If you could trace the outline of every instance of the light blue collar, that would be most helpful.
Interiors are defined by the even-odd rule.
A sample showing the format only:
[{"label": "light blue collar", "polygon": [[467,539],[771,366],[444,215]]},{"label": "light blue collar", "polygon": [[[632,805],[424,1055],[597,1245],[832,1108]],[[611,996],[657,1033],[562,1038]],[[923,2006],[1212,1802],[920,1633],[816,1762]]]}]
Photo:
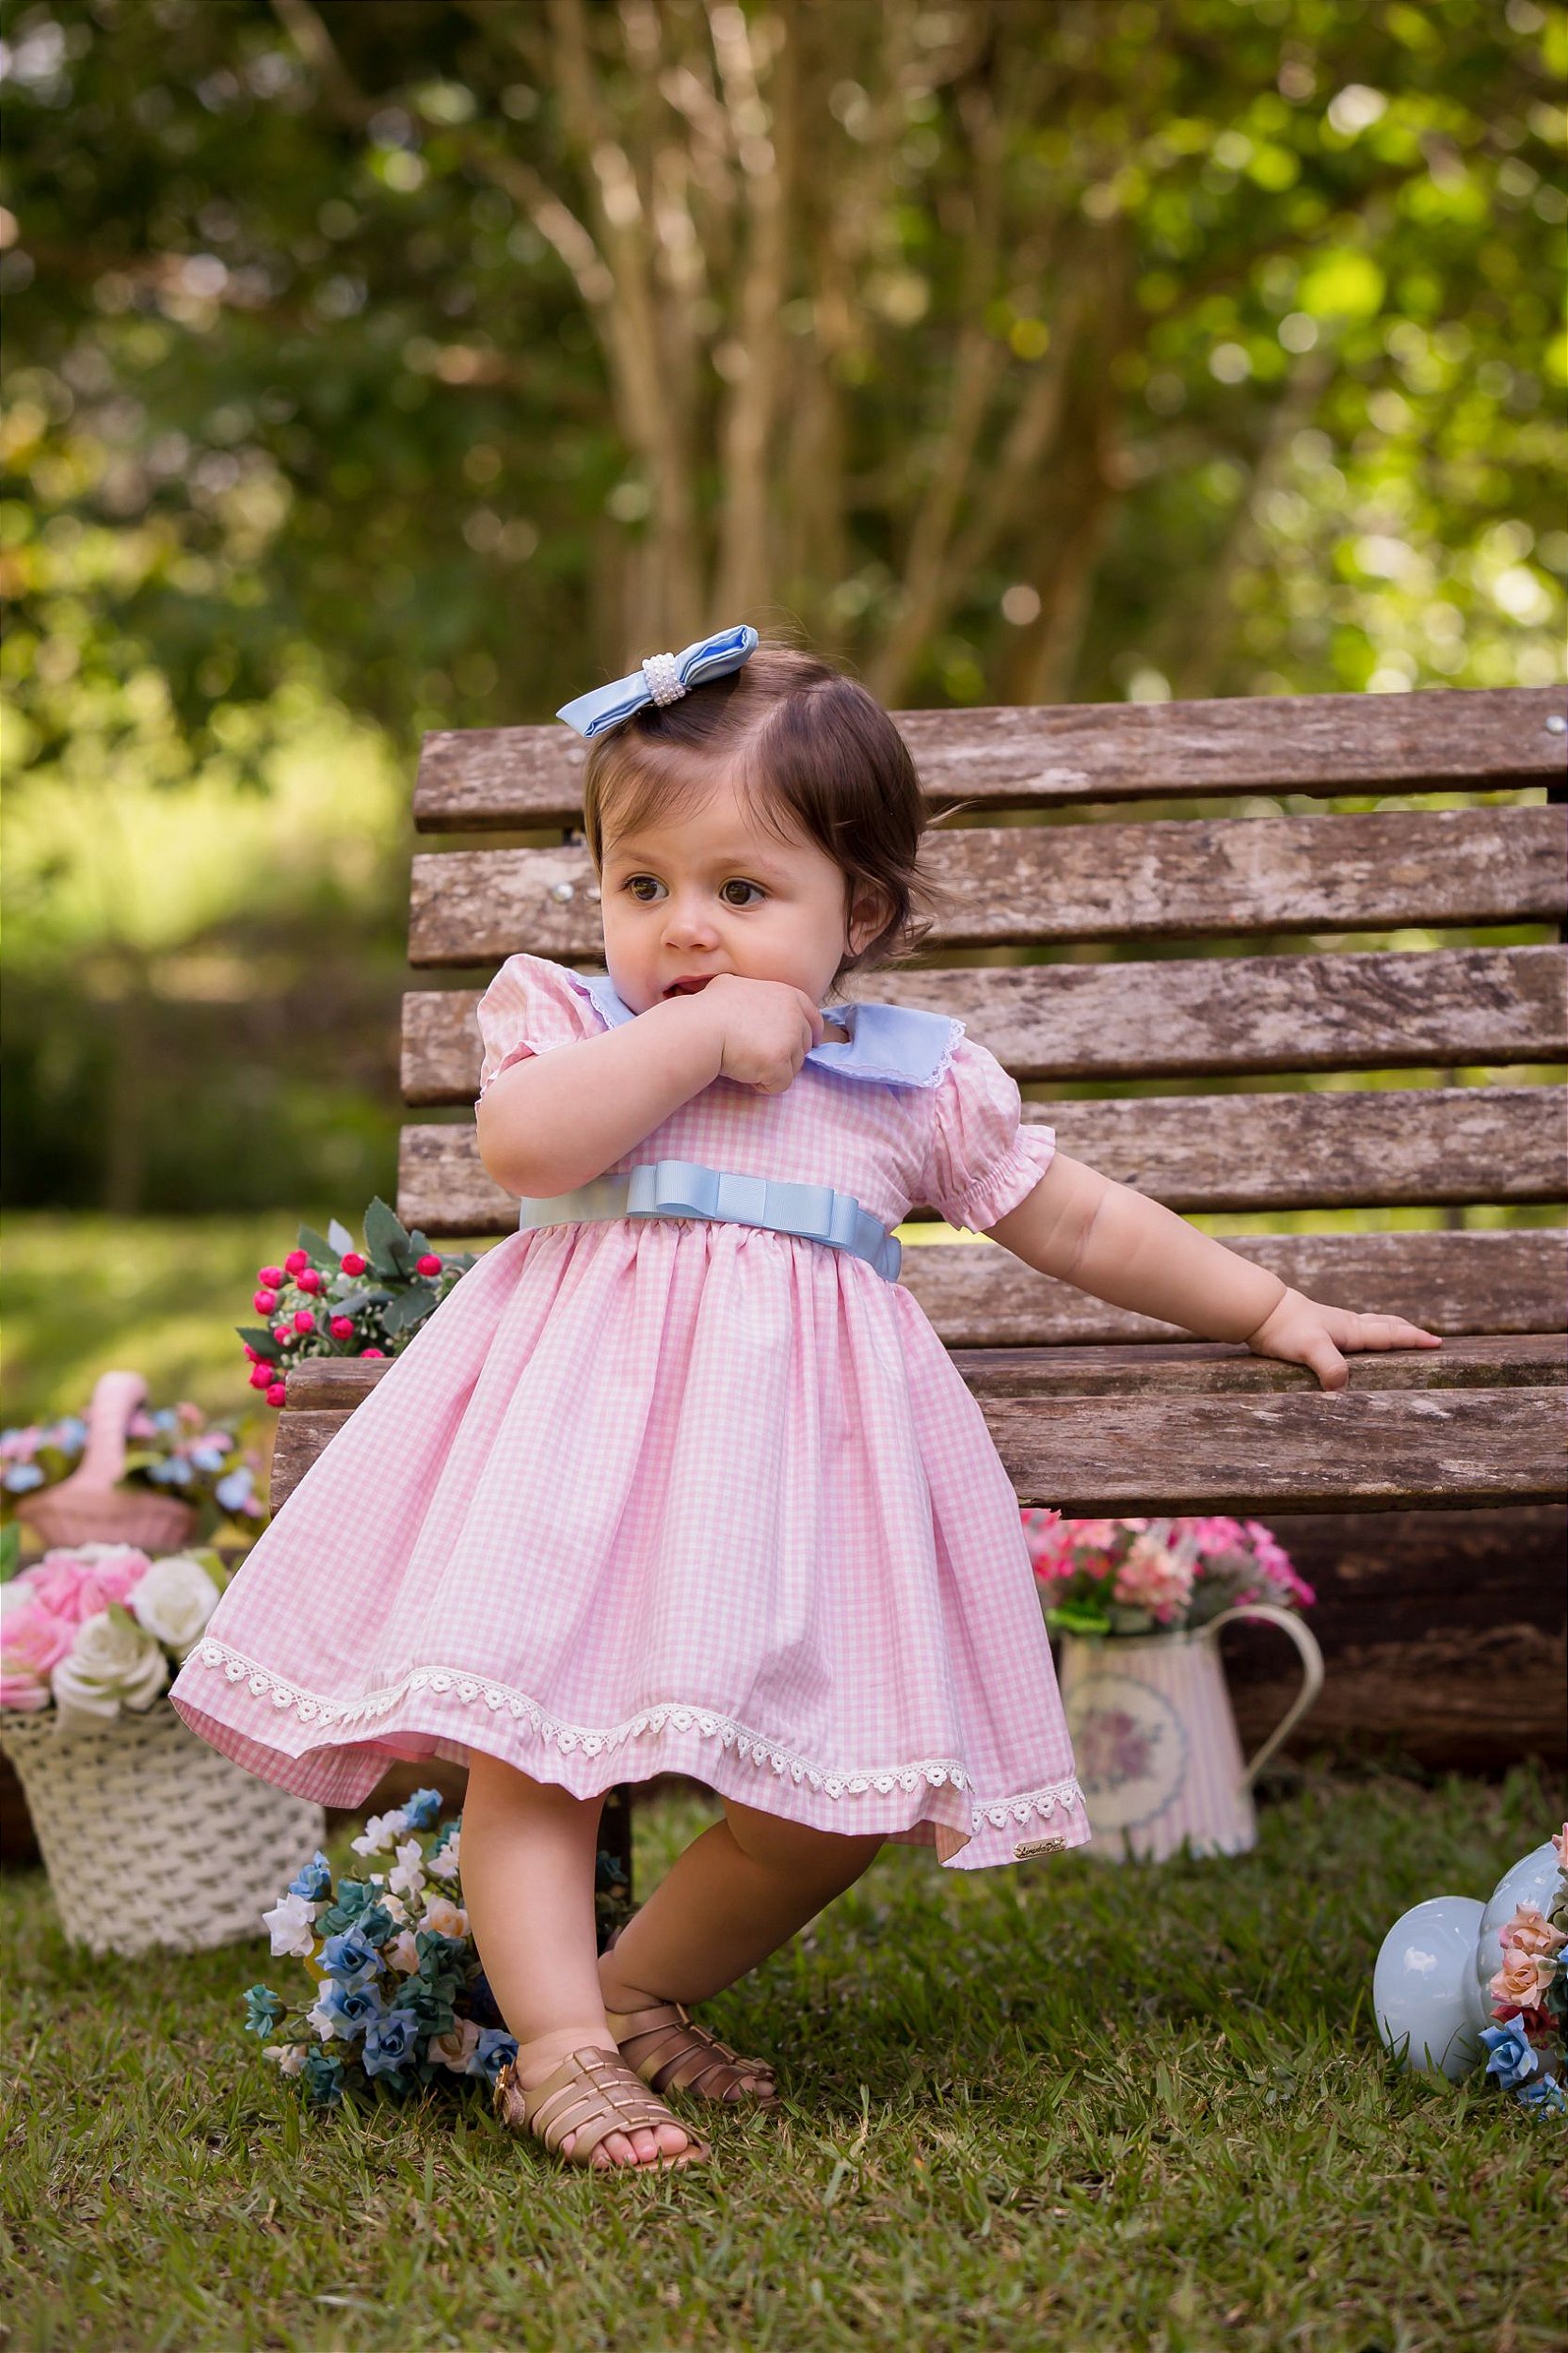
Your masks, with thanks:
[{"label": "light blue collar", "polygon": [[[820,1007],[824,1016],[850,1032],[844,1042],[826,1041],[808,1050],[806,1063],[842,1076],[888,1084],[929,1088],[937,1084],[966,1027],[960,1020],[881,1001],[841,1001]],[[608,973],[583,973],[562,966],[565,976],[587,997],[610,1027],[636,1017],[618,997]]]}]

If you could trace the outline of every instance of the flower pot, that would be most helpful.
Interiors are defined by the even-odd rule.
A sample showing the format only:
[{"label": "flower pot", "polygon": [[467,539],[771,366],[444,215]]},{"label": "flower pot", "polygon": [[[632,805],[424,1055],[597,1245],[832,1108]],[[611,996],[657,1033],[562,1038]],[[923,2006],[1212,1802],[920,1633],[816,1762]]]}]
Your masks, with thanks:
[{"label": "flower pot", "polygon": [[146,1395],[146,1380],[135,1371],[110,1371],[97,1381],[88,1413],[88,1433],[81,1462],[67,1479],[17,1508],[17,1515],[49,1547],[98,1542],[129,1544],[150,1553],[178,1550],[194,1534],[199,1515],[193,1507],[175,1498],[118,1485],[124,1472],[126,1428]]},{"label": "flower pot", "polygon": [[[1245,1852],[1256,1844],[1256,1825],[1250,1791],[1259,1770],[1315,1699],[1324,1677],[1320,1646],[1299,1615],[1266,1604],[1240,1604],[1194,1631],[1131,1637],[1064,1636],[1060,1673],[1064,1706],[1094,1840],[1087,1851],[1106,1859],[1164,1859],[1187,1843],[1199,1854]],[[1223,1625],[1240,1618],[1275,1624],[1295,1643],[1304,1662],[1304,1685],[1289,1711],[1250,1762],[1243,1763],[1215,1638]]]},{"label": "flower pot", "polygon": [[66,1935],[98,1953],[137,1954],[160,1947],[191,1952],[262,1934],[261,1914],[325,1837],[324,1810],[246,1772],[190,1732],[165,1698],[142,1713],[125,1713],[97,1728],[62,1733],[55,1711],[0,1714],[0,1744],[22,1781]]}]

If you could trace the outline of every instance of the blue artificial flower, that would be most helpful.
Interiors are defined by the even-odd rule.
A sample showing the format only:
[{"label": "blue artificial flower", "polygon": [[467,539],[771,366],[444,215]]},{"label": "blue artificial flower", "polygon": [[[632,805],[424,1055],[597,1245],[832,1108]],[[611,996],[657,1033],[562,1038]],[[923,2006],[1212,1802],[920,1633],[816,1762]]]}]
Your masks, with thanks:
[{"label": "blue artificial flower", "polygon": [[326,2106],[341,2101],[344,2070],[343,2061],[320,2049],[311,2049],[306,2053],[299,2075],[311,2096],[319,2104]]},{"label": "blue artificial flower", "polygon": [[1518,2019],[1482,2030],[1480,2041],[1489,2052],[1484,2073],[1494,2077],[1506,2089],[1516,2089],[1539,2072],[1540,2060]]},{"label": "blue artificial flower", "polygon": [[1,1482],[7,1490],[13,1493],[27,1492],[46,1483],[46,1474],[33,1464],[18,1463],[8,1468]]},{"label": "blue artificial flower", "polygon": [[228,1456],[229,1447],[209,1442],[192,1449],[187,1458],[195,1469],[207,1473],[221,1470]]},{"label": "blue artificial flower", "polygon": [[334,1902],[315,1924],[325,1937],[359,1925],[365,1914],[376,1910],[389,1926],[380,1934],[376,1934],[367,1929],[362,1931],[371,1942],[379,1944],[391,1928],[390,1916],[379,1904],[379,1890],[367,1881],[345,1880],[339,1883]]},{"label": "blue artificial flower", "polygon": [[318,1849],[289,1884],[288,1893],[311,1901],[318,1901],[326,1897],[331,1891],[331,1867],[326,1856]]},{"label": "blue artificial flower", "polygon": [[373,2077],[391,2073],[417,2057],[418,2022],[408,2011],[398,2009],[390,2012],[366,2033],[363,2055],[365,2073]]},{"label": "blue artificial flower", "polygon": [[354,1925],[356,1932],[364,1943],[379,1948],[392,1937],[396,1926],[390,1912],[378,1901],[360,1913]]},{"label": "blue artificial flower", "polygon": [[79,1449],[85,1444],[88,1433],[88,1426],[85,1418],[77,1416],[69,1416],[62,1418],[55,1427],[55,1441],[64,1449]]},{"label": "blue artificial flower", "polygon": [[248,1466],[241,1465],[218,1481],[214,1491],[216,1501],[224,1510],[232,1512],[241,1509],[249,1498],[253,1485],[253,1474]]},{"label": "blue artificial flower", "polygon": [[246,2010],[245,2030],[263,2036],[270,2034],[284,2013],[285,2003],[272,1990],[261,1983],[246,1990],[244,1996]]},{"label": "blue artificial flower", "polygon": [[440,1816],[442,1801],[441,1793],[436,1788],[422,1788],[414,1792],[403,1804],[401,1808],[408,1827],[417,1832],[422,1832],[431,1827]]},{"label": "blue artificial flower", "polygon": [[178,1416],[174,1408],[165,1408],[154,1412],[151,1417],[156,1429],[167,1432],[174,1430],[178,1425]]},{"label": "blue artificial flower", "polygon": [[357,2040],[384,2015],[384,2002],[379,1991],[372,1984],[350,1988],[329,1980],[321,1990],[311,2017],[328,2022],[332,2037],[351,2041]]},{"label": "blue artificial flower", "polygon": [[346,1990],[356,1990],[373,1980],[379,1971],[379,1957],[375,1945],[365,1942],[358,1929],[350,1929],[325,1940],[317,1958],[320,1965],[335,1982]]},{"label": "blue artificial flower", "polygon": [[493,2084],[502,2067],[516,2057],[518,2046],[515,2039],[504,2029],[482,2027],[474,2050],[469,2057],[467,2073],[483,2077]]},{"label": "blue artificial flower", "polygon": [[1568,2113],[1568,2097],[1560,2080],[1544,2074],[1537,2080],[1519,2088],[1516,2095],[1520,2101],[1537,2114],[1558,2115]]}]

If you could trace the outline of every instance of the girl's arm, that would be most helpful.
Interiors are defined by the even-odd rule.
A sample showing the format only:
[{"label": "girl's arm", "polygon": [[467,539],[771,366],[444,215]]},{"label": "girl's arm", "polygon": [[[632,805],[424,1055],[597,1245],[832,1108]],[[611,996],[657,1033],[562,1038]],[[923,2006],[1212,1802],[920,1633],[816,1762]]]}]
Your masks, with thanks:
[{"label": "girl's arm", "polygon": [[1308,1366],[1325,1389],[1341,1390],[1349,1379],[1342,1351],[1438,1347],[1440,1339],[1398,1317],[1356,1314],[1314,1303],[1149,1199],[1058,1153],[1041,1181],[1023,1202],[987,1231],[1031,1266],[1105,1301],[1217,1340],[1243,1341],[1256,1353]]},{"label": "girl's arm", "polygon": [[662,1001],[616,1028],[529,1058],[500,1073],[475,1109],[479,1151],[488,1173],[508,1192],[523,1197],[552,1198],[591,1181],[719,1076],[724,1038],[713,1023],[696,1017],[698,1000],[678,998]]},{"label": "girl's arm", "polygon": [[475,1109],[480,1155],[487,1171],[506,1190],[528,1197],[552,1198],[591,1181],[721,1076],[766,1094],[781,1093],[793,1081],[811,1046],[821,1042],[825,1025],[810,997],[789,983],[722,975],[698,993],[661,1000],[618,1027],[529,1058],[500,1073]]}]

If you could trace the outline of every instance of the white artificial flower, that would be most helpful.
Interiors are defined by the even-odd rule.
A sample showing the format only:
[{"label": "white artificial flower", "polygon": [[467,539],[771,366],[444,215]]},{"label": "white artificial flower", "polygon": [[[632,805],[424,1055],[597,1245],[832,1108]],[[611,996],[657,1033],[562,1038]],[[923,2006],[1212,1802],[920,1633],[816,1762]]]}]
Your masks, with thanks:
[{"label": "white artificial flower", "polygon": [[406,1924],[411,1916],[407,1906],[399,1896],[385,1891],[379,1898],[380,1904],[396,1924]]},{"label": "white artificial flower", "polygon": [[291,1892],[284,1895],[274,1908],[261,1916],[270,1932],[272,1957],[309,1957],[315,1943],[312,1926],[318,1907],[305,1898]]},{"label": "white artificial flower", "polygon": [[404,1975],[412,1975],[419,1968],[419,1956],[414,1933],[406,1928],[383,1948],[384,1956],[393,1969]]},{"label": "white artificial flower", "polygon": [[400,1809],[383,1815],[370,1817],[362,1833],[351,1842],[354,1851],[365,1857],[386,1852],[408,1827],[407,1817]]},{"label": "white artificial flower", "polygon": [[62,1732],[95,1727],[117,1718],[122,1706],[140,1711],[147,1709],[168,1682],[168,1662],[156,1640],[142,1628],[122,1606],[113,1605],[83,1621],[69,1654],[53,1668],[50,1679]]},{"label": "white artificial flower", "polygon": [[421,1843],[415,1837],[397,1847],[397,1867],[390,1874],[389,1884],[393,1891],[416,1899],[424,1886],[424,1856]]},{"label": "white artificial flower", "polygon": [[275,2062],[285,2075],[297,2076],[302,2071],[305,2054],[298,2045],[264,2046],[263,2057]]},{"label": "white artificial flower", "polygon": [[325,2042],[332,2039],[337,2031],[337,2025],[333,2018],[324,2011],[319,1999],[307,2014],[307,2022],[316,2032],[320,2040]]},{"label": "white artificial flower", "polygon": [[164,1645],[184,1658],[201,1635],[220,1595],[218,1587],[203,1563],[187,1555],[173,1555],[155,1560],[128,1597],[128,1606],[141,1625]]},{"label": "white artificial flower", "polygon": [[456,1879],[459,1869],[460,1826],[454,1826],[448,1833],[440,1849],[429,1859],[427,1866],[430,1872],[443,1879]]},{"label": "white artificial flower", "polygon": [[422,1926],[454,1940],[460,1940],[470,1932],[467,1912],[441,1894],[426,1899]]},{"label": "white artificial flower", "polygon": [[452,2029],[440,2036],[431,2038],[427,2045],[427,2057],[458,2073],[466,2073],[469,2059],[478,2043],[480,2030],[476,2022],[470,2017],[456,2022]]}]

